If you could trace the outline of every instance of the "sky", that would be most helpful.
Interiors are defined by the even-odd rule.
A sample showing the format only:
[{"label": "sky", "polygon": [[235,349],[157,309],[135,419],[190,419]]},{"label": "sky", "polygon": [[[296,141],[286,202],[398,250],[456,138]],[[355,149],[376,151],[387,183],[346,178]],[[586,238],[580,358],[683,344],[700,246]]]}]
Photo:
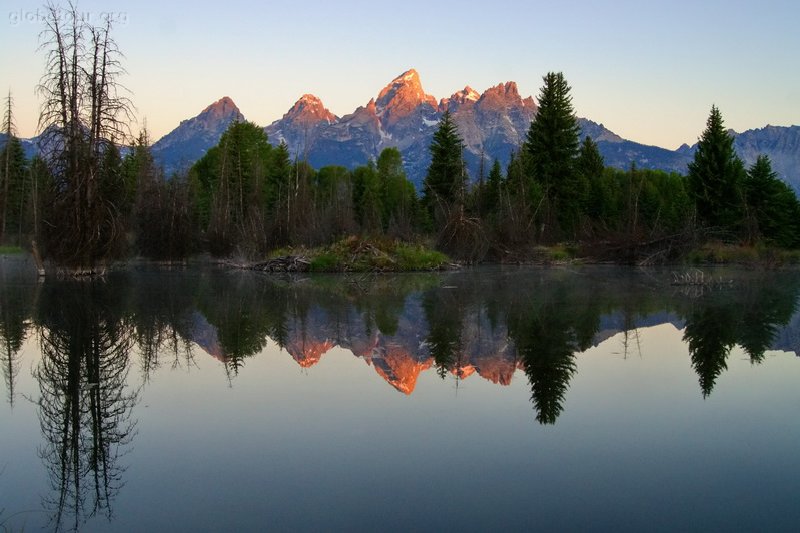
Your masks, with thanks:
[{"label": "sky", "polygon": [[[712,104],[720,108],[727,127],[740,131],[770,125],[800,125],[800,30],[800,4],[797,0],[725,1],[568,0],[554,1],[418,1],[368,2],[340,0],[258,3],[238,1],[185,3],[145,0],[126,2],[78,0],[78,11],[97,22],[104,12],[115,12],[119,21],[112,32],[124,57],[127,74],[122,79],[136,108],[135,132],[146,122],[152,139],[157,139],[223,96],[231,96],[247,119],[264,126],[280,118],[304,92],[317,95],[333,113],[342,116],[365,104],[396,76],[413,67],[419,72],[425,91],[440,100],[469,85],[480,92],[503,81],[516,81],[523,96],[538,96],[546,72],[562,71],[571,87],[576,114],[601,123],[620,136],[642,143],[672,148],[698,140]],[[0,93],[12,92],[18,136],[35,136],[40,103],[35,88],[44,72],[44,52],[38,51],[42,9],[36,1],[0,0]]]}]

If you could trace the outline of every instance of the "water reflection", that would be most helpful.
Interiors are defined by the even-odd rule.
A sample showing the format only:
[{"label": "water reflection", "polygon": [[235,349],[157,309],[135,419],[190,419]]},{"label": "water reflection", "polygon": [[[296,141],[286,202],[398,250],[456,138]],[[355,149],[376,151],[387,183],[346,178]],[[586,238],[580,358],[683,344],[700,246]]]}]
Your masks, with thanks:
[{"label": "water reflection", "polygon": [[686,319],[684,339],[688,344],[693,367],[698,375],[700,387],[704,397],[710,395],[719,376],[727,367],[727,357],[734,346],[741,345],[753,364],[761,363],[767,350],[775,339],[781,326],[785,326],[795,312],[798,286],[794,278],[787,278],[780,285],[763,280],[748,283],[739,290],[707,291],[698,298],[691,301],[684,312]]},{"label": "water reflection", "polygon": [[[134,271],[115,275],[114,281],[74,283],[49,281],[43,285],[7,282],[0,284],[0,354],[8,401],[13,404],[20,349],[33,320],[46,357],[41,375],[52,366],[53,379],[73,367],[50,360],[71,354],[80,360],[94,344],[127,362],[135,345],[143,383],[160,367],[192,367],[197,348],[223,363],[227,379],[233,380],[249,359],[262,352],[270,340],[286,351],[301,367],[311,368],[335,345],[348,350],[375,368],[377,373],[398,390],[410,395],[421,372],[433,367],[442,378],[464,379],[475,373],[492,382],[506,386],[518,368],[528,377],[537,420],[551,424],[557,419],[576,368],[575,355],[620,332],[626,356],[636,342],[637,328],[669,322],[682,329],[703,396],[710,394],[732,348],[740,344],[755,365],[778,338],[793,338],[786,327],[796,310],[799,277],[793,274],[747,275],[728,287],[676,290],[654,276],[600,272],[537,271],[473,272],[354,280],[335,276],[293,280],[211,269],[153,273]],[[100,332],[113,338],[94,338]]]},{"label": "water reflection", "polygon": [[40,425],[44,440],[39,452],[48,472],[52,491],[45,499],[44,506],[51,514],[54,530],[76,529],[90,517],[98,515],[111,519],[113,502],[123,482],[124,465],[120,461],[134,435],[132,412],[138,393],[128,389],[129,353],[135,338],[133,326],[127,318],[129,285],[125,283],[74,282],[44,285],[36,311],[36,320],[41,359],[34,372],[40,391],[38,406]]},{"label": "water reflection", "polygon": [[29,331],[34,299],[34,294],[30,291],[33,287],[28,283],[24,283],[24,274],[20,280],[21,271],[9,271],[0,267],[0,363],[6,390],[6,397],[9,404],[12,408],[16,399],[16,380],[20,369],[21,357],[20,351]]},{"label": "water reflection", "polygon": [[[373,368],[378,376],[402,394],[412,394],[422,373],[432,368],[442,379],[466,380],[475,374],[499,386],[510,384],[518,370],[527,378],[535,421],[554,425],[564,410],[571,381],[579,369],[576,355],[622,332],[623,356],[638,351],[637,328],[669,323],[682,332],[703,397],[711,394],[734,346],[741,346],[754,365],[763,362],[765,351],[774,348],[795,351],[800,344],[800,321],[796,314],[800,277],[792,273],[740,274],[730,286],[683,289],[669,286],[669,274],[597,269],[469,271],[444,275],[415,275],[366,279],[335,276],[293,279],[211,269],[158,272],[132,270],[114,274],[105,280],[74,282],[48,280],[41,285],[25,277],[5,277],[0,284],[0,357],[8,404],[16,402],[15,381],[21,365],[20,349],[33,330],[42,355],[33,371],[39,387],[37,404],[43,441],[39,451],[53,485],[45,503],[58,529],[74,529],[94,514],[110,517],[126,466],[120,458],[131,448],[136,426],[134,411],[141,390],[161,368],[192,368],[198,359],[211,356],[220,362],[230,386],[271,341],[306,369],[313,368],[332,347],[344,348]],[[131,368],[138,369],[139,380],[129,376]]]}]

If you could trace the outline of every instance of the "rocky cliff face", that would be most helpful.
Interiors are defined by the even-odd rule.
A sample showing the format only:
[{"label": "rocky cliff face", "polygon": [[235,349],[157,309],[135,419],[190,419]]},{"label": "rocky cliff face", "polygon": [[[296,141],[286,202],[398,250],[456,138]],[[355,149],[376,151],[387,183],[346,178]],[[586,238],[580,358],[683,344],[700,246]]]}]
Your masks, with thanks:
[{"label": "rocky cliff face", "polygon": [[[465,142],[465,159],[472,170],[477,171],[481,155],[490,163],[496,157],[505,165],[510,154],[522,141],[537,108],[532,97],[521,98],[516,83],[509,82],[490,88],[481,95],[469,86],[438,103],[433,97],[425,92],[418,73],[412,69],[401,74],[380,91],[377,96],[351,114],[308,131],[302,142],[288,144],[293,154],[299,157],[305,156],[313,166],[337,164],[347,166],[361,165],[376,158],[385,147],[396,147],[401,151],[409,177],[417,184],[421,183],[430,161],[428,149],[433,134],[443,113],[450,110]],[[287,137],[284,132],[296,130],[298,121],[290,112],[264,129],[274,144]]]},{"label": "rocky cliff face", "polygon": [[765,154],[770,158],[774,171],[796,191],[800,193],[800,126],[783,127],[767,126],[760,129],[749,130],[735,135],[734,146],[737,152],[747,165],[752,165],[760,154]]}]

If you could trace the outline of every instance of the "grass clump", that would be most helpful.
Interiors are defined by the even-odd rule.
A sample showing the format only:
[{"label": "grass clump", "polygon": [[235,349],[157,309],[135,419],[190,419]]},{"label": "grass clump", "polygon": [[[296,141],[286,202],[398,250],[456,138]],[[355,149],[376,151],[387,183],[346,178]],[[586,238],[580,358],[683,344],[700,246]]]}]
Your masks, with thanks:
[{"label": "grass clump", "polygon": [[390,239],[369,239],[356,236],[351,236],[326,246],[311,249],[303,248],[284,248],[271,252],[270,258],[290,256],[302,256],[308,259],[310,272],[396,272],[441,270],[447,268],[451,263],[450,259],[444,254],[420,244],[403,242]]},{"label": "grass clump", "polygon": [[24,252],[22,248],[18,246],[13,246],[5,245],[0,247],[0,255],[19,255]]}]

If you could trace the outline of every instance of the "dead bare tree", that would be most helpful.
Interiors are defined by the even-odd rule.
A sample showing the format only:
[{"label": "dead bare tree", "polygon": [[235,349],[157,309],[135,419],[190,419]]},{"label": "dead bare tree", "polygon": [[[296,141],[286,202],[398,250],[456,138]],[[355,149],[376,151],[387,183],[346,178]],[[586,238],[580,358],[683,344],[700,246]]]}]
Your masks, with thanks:
[{"label": "dead bare tree", "polygon": [[12,136],[14,133],[14,126],[12,110],[12,106],[13,102],[10,90],[6,99],[6,108],[4,114],[2,128],[6,135],[5,144],[2,179],[2,206],[0,206],[2,210],[2,219],[0,229],[0,242],[3,242],[5,236],[8,207],[8,198],[10,190],[9,184],[10,180],[11,160],[12,152],[11,148]]},{"label": "dead bare tree", "polygon": [[122,177],[106,170],[103,164],[104,156],[116,141],[124,141],[128,134],[128,124],[132,118],[132,105],[118,79],[124,72],[121,62],[122,55],[111,35],[113,17],[107,15],[100,26],[94,26],[83,20],[73,3],[65,10],[50,3],[45,6],[44,29],[40,36],[40,49],[46,53],[46,70],[37,89],[43,100],[38,129],[44,132],[44,148],[53,178],[43,214],[40,240],[43,244],[46,256],[58,264],[72,269],[93,271],[95,267],[120,253],[125,237],[118,195],[125,189],[116,182]]}]

